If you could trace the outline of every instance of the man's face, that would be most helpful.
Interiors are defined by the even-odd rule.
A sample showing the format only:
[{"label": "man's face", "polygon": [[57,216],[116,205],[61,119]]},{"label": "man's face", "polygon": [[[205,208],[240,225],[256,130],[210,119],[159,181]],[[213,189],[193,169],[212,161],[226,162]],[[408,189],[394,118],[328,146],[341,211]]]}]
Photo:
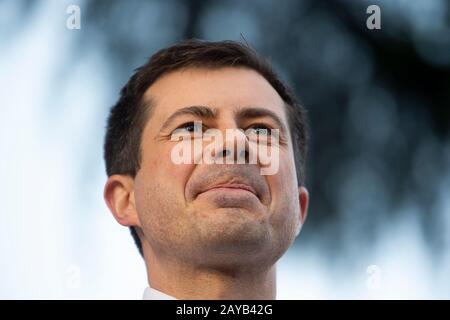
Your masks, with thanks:
[{"label": "man's face", "polygon": [[[248,68],[230,68],[214,69],[190,68],[166,74],[158,80],[147,90],[144,99],[152,101],[151,114],[143,132],[141,143],[141,167],[135,178],[134,185],[135,204],[142,231],[153,253],[187,262],[199,264],[208,267],[218,266],[223,267],[238,264],[273,263],[281,256],[293,241],[301,225],[301,214],[291,138],[289,134],[284,102],[275,90],[260,74]],[[194,121],[201,121],[205,129],[217,129],[225,134],[225,129],[238,129],[267,128],[280,130],[279,143],[271,147],[279,148],[278,171],[272,175],[261,175],[261,164],[236,164],[174,163],[172,155],[173,148],[181,141],[173,141],[170,136],[178,128],[189,135]],[[245,135],[235,139],[247,139]],[[201,141],[202,146],[211,143]]]}]

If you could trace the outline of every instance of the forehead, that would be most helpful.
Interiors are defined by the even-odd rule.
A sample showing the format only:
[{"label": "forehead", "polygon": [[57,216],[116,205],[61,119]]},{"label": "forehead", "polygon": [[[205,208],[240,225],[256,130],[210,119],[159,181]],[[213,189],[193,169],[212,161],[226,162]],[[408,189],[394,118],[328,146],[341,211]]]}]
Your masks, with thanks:
[{"label": "forehead", "polygon": [[249,106],[269,109],[277,114],[282,120],[286,121],[284,110],[284,102],[275,90],[265,78],[255,71],[247,68],[228,67],[214,69],[198,68],[189,68],[175,71],[164,75],[159,79],[146,91],[144,98],[147,102],[150,98],[153,103],[152,118],[157,121],[161,121],[168,117],[177,110],[188,106],[197,105],[208,106],[218,110],[219,115],[236,110],[241,107]]}]

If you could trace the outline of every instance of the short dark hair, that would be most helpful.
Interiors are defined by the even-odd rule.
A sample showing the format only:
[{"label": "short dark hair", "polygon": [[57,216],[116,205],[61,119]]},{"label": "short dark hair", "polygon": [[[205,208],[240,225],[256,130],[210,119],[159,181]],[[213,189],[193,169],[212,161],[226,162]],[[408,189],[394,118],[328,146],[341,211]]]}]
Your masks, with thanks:
[{"label": "short dark hair", "polygon": [[[308,132],[306,120],[306,111],[297,101],[290,88],[281,81],[268,62],[257,54],[248,44],[234,41],[223,41],[213,42],[197,40],[187,40],[161,50],[157,52],[142,66],[137,68],[127,83],[121,90],[119,100],[111,109],[108,119],[104,147],[104,154],[107,175],[122,174],[135,177],[140,167],[141,147],[140,149],[142,132],[149,117],[151,107],[149,103],[144,101],[143,96],[147,89],[159,78],[166,73],[188,67],[199,68],[245,67],[256,71],[268,81],[281,97],[285,103],[294,152],[298,184],[302,184],[304,180],[304,168],[307,149]],[[129,228],[141,255],[143,256],[142,244],[134,227]]]}]

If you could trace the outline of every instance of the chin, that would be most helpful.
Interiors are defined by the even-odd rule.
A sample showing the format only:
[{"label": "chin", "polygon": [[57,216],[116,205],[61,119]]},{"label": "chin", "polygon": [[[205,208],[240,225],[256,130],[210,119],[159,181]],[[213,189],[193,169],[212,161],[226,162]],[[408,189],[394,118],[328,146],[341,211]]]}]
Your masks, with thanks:
[{"label": "chin", "polygon": [[259,221],[261,224],[261,220],[267,219],[268,214],[266,208],[262,206],[257,207],[253,206],[218,207],[214,206],[205,206],[201,208],[197,208],[196,212],[197,217],[196,218],[212,222],[212,223],[217,222],[237,223],[247,221]]},{"label": "chin", "polygon": [[[235,210],[227,208],[227,210],[221,209],[221,213],[217,213],[216,219],[203,220],[198,224],[201,244],[213,251],[215,250],[222,253],[229,252],[252,252],[270,244],[270,237],[271,233],[269,225],[263,221],[254,218],[241,209]],[[218,214],[228,214],[229,216],[219,218]]]},{"label": "chin", "polygon": [[199,255],[197,260],[199,264],[206,268],[210,268],[218,270],[233,272],[240,271],[248,271],[256,269],[267,269],[274,265],[279,258],[284,254],[286,248],[277,246],[265,237],[259,237],[254,234],[243,237],[231,237],[232,235],[228,233],[227,237],[213,237],[209,239],[209,245],[201,248],[201,250],[197,252]]}]

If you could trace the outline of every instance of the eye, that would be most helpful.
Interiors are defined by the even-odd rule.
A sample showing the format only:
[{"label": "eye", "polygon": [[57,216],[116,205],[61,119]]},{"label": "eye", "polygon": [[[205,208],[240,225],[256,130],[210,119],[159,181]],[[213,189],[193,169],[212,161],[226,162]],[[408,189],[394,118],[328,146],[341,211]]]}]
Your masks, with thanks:
[{"label": "eye", "polygon": [[252,135],[258,135],[256,136],[265,135],[270,135],[271,133],[271,129],[269,126],[262,124],[254,124],[247,129],[246,132]]},{"label": "eye", "polygon": [[174,131],[174,133],[191,133],[202,132],[203,128],[202,123],[200,122],[189,121],[191,122],[187,122],[177,127]]}]

